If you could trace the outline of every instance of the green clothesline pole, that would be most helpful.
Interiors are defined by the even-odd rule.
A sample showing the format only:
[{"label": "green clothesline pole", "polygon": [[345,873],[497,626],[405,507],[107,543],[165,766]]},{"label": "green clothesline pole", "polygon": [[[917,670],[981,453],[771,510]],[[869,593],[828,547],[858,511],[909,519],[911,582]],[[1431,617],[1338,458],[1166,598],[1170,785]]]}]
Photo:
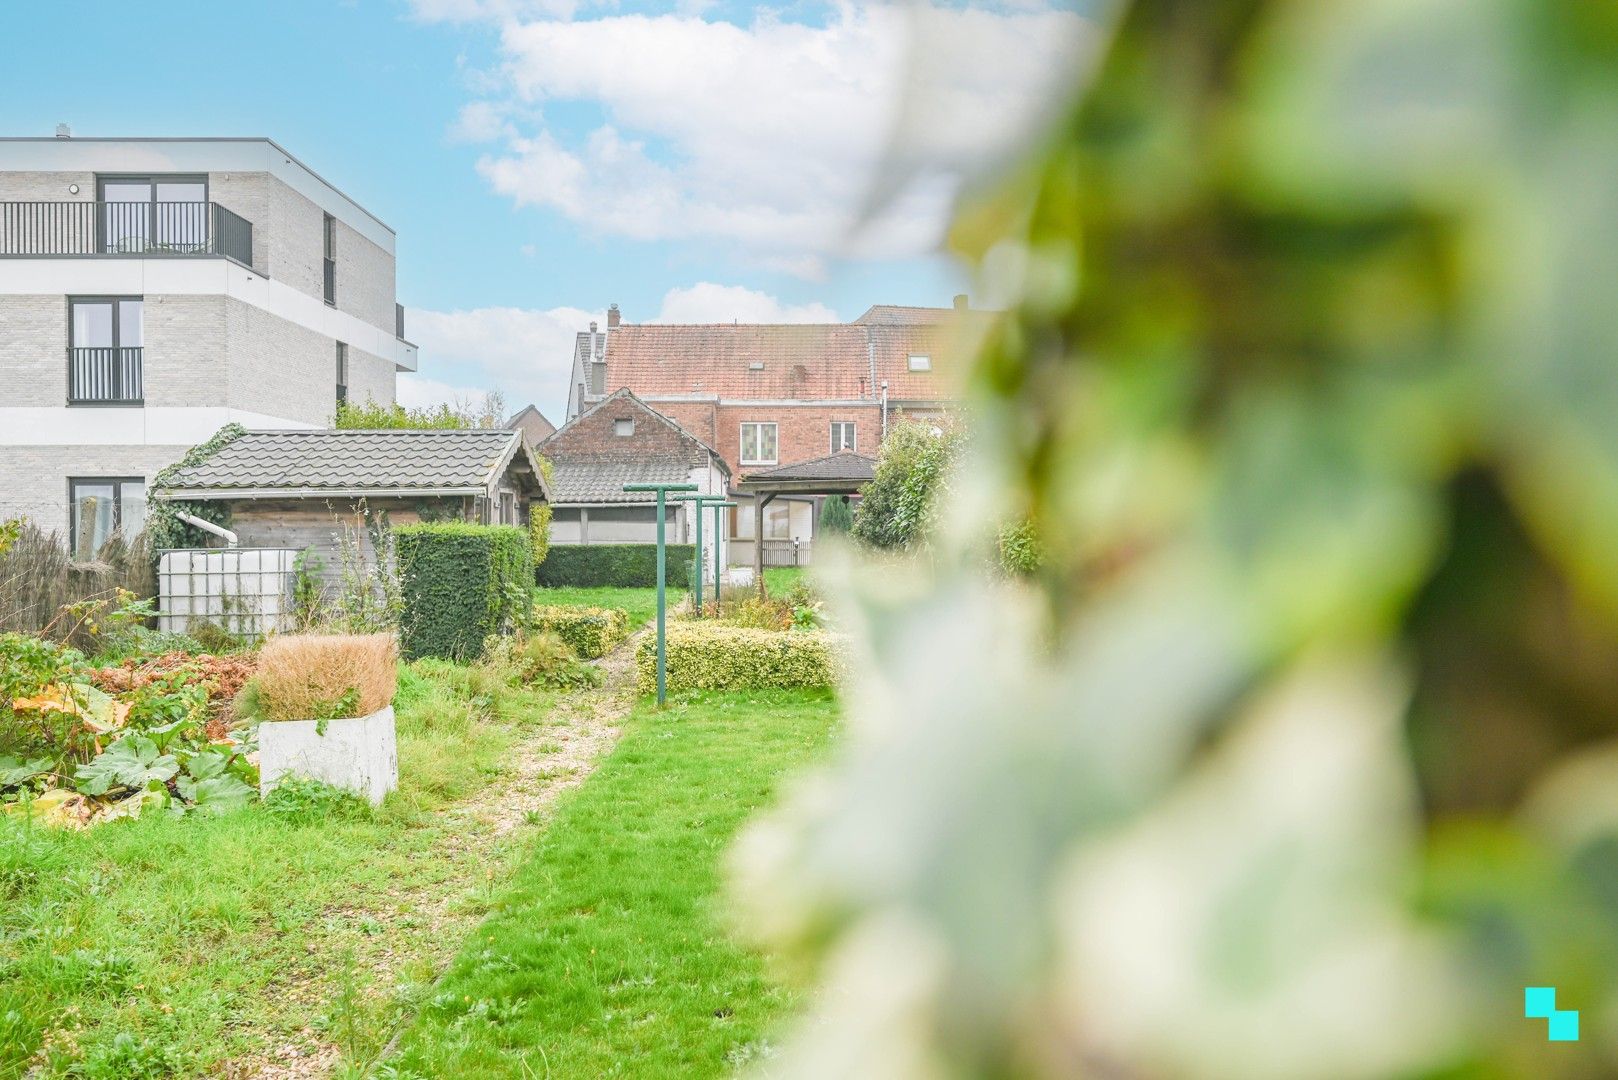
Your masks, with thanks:
[{"label": "green clothesline pole", "polygon": [[[696,521],[695,535],[697,556],[696,560],[695,601],[695,609],[698,618],[702,617],[702,602],[703,570],[701,560],[703,551],[702,536],[702,513],[706,505],[723,500],[723,496],[696,494],[698,495],[678,495],[674,497],[676,501],[691,502],[695,508],[694,514]],[[716,604],[720,598],[717,582],[718,552],[719,535],[716,515],[716,525],[714,537],[716,548],[716,583],[714,595]]]},{"label": "green clothesline pole", "polygon": [[665,499],[668,492],[694,492],[698,490],[694,483],[678,484],[624,484],[622,490],[627,493],[655,492],[657,497],[657,553],[656,576],[657,587],[656,678],[657,706],[663,708],[666,697],[666,622],[665,521]]},{"label": "green clothesline pole", "polygon": [[714,587],[714,597],[717,609],[721,601],[721,576],[720,541],[723,534],[721,526],[723,511],[727,508],[736,508],[737,504],[733,502],[719,502],[710,504],[714,512],[714,532],[715,554]]}]

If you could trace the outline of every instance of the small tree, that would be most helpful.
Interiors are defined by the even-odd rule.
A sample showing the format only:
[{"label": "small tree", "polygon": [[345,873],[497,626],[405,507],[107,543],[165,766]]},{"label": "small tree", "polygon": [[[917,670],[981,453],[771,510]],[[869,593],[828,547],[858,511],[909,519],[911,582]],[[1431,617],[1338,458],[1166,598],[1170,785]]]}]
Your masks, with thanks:
[{"label": "small tree", "polygon": [[822,506],[819,518],[820,529],[823,535],[846,534],[852,531],[854,519],[849,500],[846,495],[834,495],[827,498]]},{"label": "small tree", "polygon": [[883,441],[872,481],[861,490],[862,502],[853,519],[853,535],[866,544],[883,549],[905,549],[926,541],[935,507],[947,485],[947,475],[964,442],[964,434],[956,427],[904,420],[895,426]]}]

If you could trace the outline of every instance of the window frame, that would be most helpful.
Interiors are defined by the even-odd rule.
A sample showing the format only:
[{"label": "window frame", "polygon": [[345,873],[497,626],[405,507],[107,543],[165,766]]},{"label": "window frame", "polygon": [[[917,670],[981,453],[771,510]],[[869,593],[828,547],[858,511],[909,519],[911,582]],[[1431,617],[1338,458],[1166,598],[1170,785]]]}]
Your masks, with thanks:
[{"label": "window frame", "polygon": [[113,492],[113,518],[112,531],[117,532],[122,529],[124,512],[122,485],[133,483],[141,485],[143,499],[146,492],[144,476],[70,476],[66,478],[67,492],[67,506],[69,517],[69,559],[79,562],[77,538],[78,522],[76,486],[89,484],[110,485]]},{"label": "window frame", "polygon": [[[779,463],[779,421],[744,421],[739,423],[738,444],[738,461],[740,465],[752,466],[775,465]],[[749,459],[746,454],[745,430],[750,427],[762,428],[767,427],[773,429],[772,447],[773,455],[768,458]]]},{"label": "window frame", "polygon": [[[858,452],[858,445],[857,422],[852,420],[830,420],[829,445],[830,452],[835,454],[845,449],[852,452]],[[838,429],[843,427],[849,428],[850,439],[845,446],[838,446]]]},{"label": "window frame", "polygon": [[[144,407],[144,294],[71,294],[66,297],[66,305],[68,373],[66,406],[72,408],[99,408]],[[121,369],[121,357],[117,354],[124,349],[140,350],[140,373],[141,393],[139,397],[102,400],[72,398],[74,350],[105,347],[77,344],[75,330],[75,309],[81,305],[108,305],[111,310],[111,330],[113,345],[106,347],[113,350],[115,364]],[[141,304],[141,345],[123,345],[122,304],[131,302]]]},{"label": "window frame", "polygon": [[349,360],[349,347],[347,342],[335,341],[335,371],[336,379],[335,386],[336,402],[339,407],[348,402],[348,396],[350,369]]},{"label": "window frame", "polygon": [[333,214],[323,212],[322,228],[323,270],[322,296],[326,305],[336,307],[337,220]]},{"label": "window frame", "polygon": [[[145,239],[147,249],[135,254],[145,257],[167,253],[152,250],[152,245],[160,243],[159,234],[157,187],[163,183],[200,183],[202,187],[202,204],[211,203],[211,187],[207,173],[111,173],[95,173],[96,202],[98,207],[96,215],[97,251],[106,255],[110,244],[105,189],[108,182],[115,184],[123,183],[144,182],[149,187],[147,221]],[[118,202],[139,205],[139,200],[118,200]]]},{"label": "window frame", "polygon": [[[613,421],[614,429],[614,436],[624,438],[633,437],[635,430],[635,421],[634,417],[615,417]],[[620,425],[627,425],[627,430],[621,429]]]},{"label": "window frame", "polygon": [[912,354],[907,354],[907,370],[911,372],[927,372],[932,370],[930,354]]}]

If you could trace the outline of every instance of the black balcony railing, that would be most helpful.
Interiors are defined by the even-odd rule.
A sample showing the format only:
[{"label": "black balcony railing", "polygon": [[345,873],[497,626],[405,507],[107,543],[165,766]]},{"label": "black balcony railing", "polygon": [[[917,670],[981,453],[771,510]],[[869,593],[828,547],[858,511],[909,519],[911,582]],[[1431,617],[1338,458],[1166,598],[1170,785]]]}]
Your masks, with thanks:
[{"label": "black balcony railing", "polygon": [[0,256],[172,256],[223,255],[246,265],[252,265],[252,223],[213,202],[107,202],[79,201],[0,201]]},{"label": "black balcony railing", "polygon": [[69,403],[77,404],[139,403],[143,400],[142,349],[138,347],[87,347],[69,349]]}]

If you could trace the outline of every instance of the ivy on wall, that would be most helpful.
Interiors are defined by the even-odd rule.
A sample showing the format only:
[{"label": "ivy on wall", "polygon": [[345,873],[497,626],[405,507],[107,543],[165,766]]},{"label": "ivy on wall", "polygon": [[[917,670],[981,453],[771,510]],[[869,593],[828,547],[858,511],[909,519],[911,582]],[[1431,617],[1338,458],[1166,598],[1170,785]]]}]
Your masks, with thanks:
[{"label": "ivy on wall", "polygon": [[228,522],[229,510],[225,505],[212,501],[172,500],[166,494],[181,473],[198,465],[247,432],[239,423],[228,423],[206,441],[192,448],[180,460],[158,472],[151,482],[145,527],[150,547],[155,557],[163,550],[206,546],[211,538],[206,532],[181,520],[177,514],[182,512],[222,526]]}]

